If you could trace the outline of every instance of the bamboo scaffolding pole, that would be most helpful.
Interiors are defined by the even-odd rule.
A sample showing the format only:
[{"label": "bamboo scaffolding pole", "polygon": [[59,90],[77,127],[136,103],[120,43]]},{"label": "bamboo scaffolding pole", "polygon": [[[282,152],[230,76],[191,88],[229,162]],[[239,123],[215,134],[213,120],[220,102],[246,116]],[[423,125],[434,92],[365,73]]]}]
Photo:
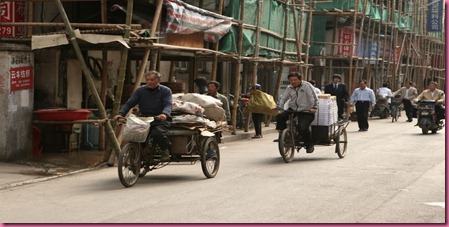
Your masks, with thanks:
[{"label": "bamboo scaffolding pole", "polygon": [[[5,22],[1,21],[0,26],[16,26],[37,27],[65,27],[65,24],[62,22]],[[75,28],[91,28],[108,29],[113,28],[126,27],[126,24],[112,24],[90,23],[72,23],[72,27]],[[128,26],[132,29],[140,29],[142,28],[140,24],[131,24]]]},{"label": "bamboo scaffolding pole", "polygon": [[[367,47],[369,47],[368,51],[367,49],[368,55],[368,65],[367,69],[368,73],[367,80],[370,81],[371,81],[372,78],[371,73],[372,70],[371,69],[372,66],[371,61],[373,60],[371,54],[372,48],[373,48],[372,46],[374,42],[374,34],[376,30],[376,25],[378,24],[375,20],[373,23],[373,28],[371,29],[370,46],[367,42]],[[375,70],[374,77],[376,80],[377,76],[377,70]],[[367,31],[370,32],[370,30]]]},{"label": "bamboo scaffolding pole", "polygon": [[241,24],[239,24],[238,45],[238,58],[235,64],[236,64],[235,69],[234,76],[235,74],[234,91],[234,97],[232,109],[232,120],[231,118],[232,126],[232,130],[231,134],[234,135],[236,134],[236,120],[238,104],[238,99],[240,95],[240,83],[241,75],[240,71],[241,65],[242,64],[241,57],[243,46],[243,26],[242,26],[245,13],[245,6],[244,1],[240,1],[240,16]]},{"label": "bamboo scaffolding pole", "polygon": [[101,20],[102,24],[108,23],[107,22],[107,0],[101,0]]},{"label": "bamboo scaffolding pole", "polygon": [[301,59],[301,54],[302,48],[299,28],[298,26],[298,22],[297,13],[295,7],[292,7],[293,15],[294,27],[295,39],[297,54],[297,59],[299,62],[303,59]]},{"label": "bamboo scaffolding pole", "polygon": [[[354,77],[353,62],[354,48],[353,46],[350,50],[349,57],[349,68],[350,66],[349,75],[349,83],[348,85],[351,90],[353,90],[356,88],[352,86],[356,84],[356,80]],[[352,30],[353,32],[352,36],[352,40],[354,43],[356,38],[355,34],[357,33],[355,33],[357,22],[357,15],[359,7],[359,1],[361,0],[357,0],[356,3],[356,8],[353,13],[353,20],[354,18]]]},{"label": "bamboo scaffolding pole", "polygon": [[93,120],[81,120],[65,121],[61,121],[43,120],[33,120],[32,122],[36,124],[98,124],[103,125],[101,124],[105,124],[109,121],[106,119],[95,120],[91,119]]},{"label": "bamboo scaffolding pole", "polygon": [[171,61],[170,64],[169,74],[169,78],[168,81],[170,82],[174,82],[175,80],[175,71],[176,67],[175,66],[177,62],[178,61]]},{"label": "bamboo scaffolding pole", "polygon": [[286,50],[287,42],[286,38],[288,37],[288,24],[289,10],[288,3],[285,8],[284,15],[284,29],[283,33],[284,33],[282,40],[281,58],[282,60],[286,59]]},{"label": "bamboo scaffolding pole", "polygon": [[[121,54],[119,68],[118,70],[116,90],[112,112],[112,116],[118,115],[119,110],[120,108],[123,91],[124,84],[126,71],[128,60],[128,49],[125,47],[121,47]],[[125,22],[127,25],[124,30],[124,38],[125,42],[129,42],[130,32],[130,26],[132,18],[133,6],[133,0],[129,0],[127,6],[127,13]],[[110,149],[106,149],[104,156],[104,161],[107,162],[108,166],[113,166],[115,161],[114,153],[112,153]],[[120,126],[119,128],[115,123],[114,128],[115,136],[118,142],[121,143]],[[119,152],[116,152],[116,156],[118,157]]]},{"label": "bamboo scaffolding pole", "polygon": [[[370,44],[369,46],[371,36],[370,35],[371,26],[372,22],[372,18],[370,15],[368,18],[368,25],[366,29],[366,33],[365,36],[366,36],[365,40],[363,40],[365,44],[364,43],[364,48],[362,56],[363,59],[366,59],[367,54],[369,59],[370,57]],[[369,68],[370,62],[371,61],[366,62],[363,60],[362,59],[361,65],[364,66],[362,70],[362,75],[365,75],[365,77],[370,84],[371,82],[371,76]],[[364,8],[366,13],[366,11],[367,5],[365,0],[365,6]],[[362,36],[363,30],[361,28],[360,34],[362,38]],[[366,64],[369,67],[365,67]],[[366,72],[364,71],[366,68]],[[366,17],[365,15],[364,18]],[[360,52],[359,50],[359,52],[358,55]],[[356,69],[357,71],[357,66]]]},{"label": "bamboo scaffolding pole", "polygon": [[[100,97],[103,105],[106,106],[107,93],[108,81],[108,52],[106,51],[102,51],[102,65],[101,86]],[[99,150],[104,151],[105,149],[105,128],[102,124],[99,128]]]},{"label": "bamboo scaffolding pole", "polygon": [[[297,31],[295,31],[296,35],[297,57],[298,58],[297,61],[299,62],[303,62],[302,57],[302,50],[304,43],[302,39],[303,37],[303,25],[304,13],[304,9],[305,5],[302,5],[299,9],[301,21],[298,26],[298,19],[296,9],[295,7],[294,10],[295,29],[297,29]],[[302,74],[304,74],[303,67],[299,67],[301,75]],[[297,4],[298,0],[293,0],[296,4],[293,5],[295,5]],[[313,13],[313,8],[312,11]]]},{"label": "bamboo scaffolding pole", "polygon": [[395,75],[399,75],[399,69],[401,65],[402,61],[401,61],[403,50],[407,36],[407,33],[404,33],[399,52],[399,57],[398,55],[399,60],[394,59],[397,61],[397,65],[395,70],[395,72],[396,70]]},{"label": "bamboo scaffolding pole", "polygon": [[[360,49],[362,45],[362,39],[364,31],[363,32],[364,28],[365,19],[366,15],[365,14],[367,6],[367,0],[364,0],[363,2],[364,4],[363,9],[363,13],[360,24],[359,35],[358,39],[357,44],[355,47],[355,54],[357,57],[360,53]],[[358,67],[360,60],[356,60],[354,69],[355,75],[358,75]],[[351,62],[352,62],[354,58],[353,56],[354,54],[352,50],[351,57]],[[359,6],[360,0],[358,0],[357,3],[357,8],[356,12],[359,8]],[[360,78],[364,78],[363,71],[362,69],[362,75],[360,75]],[[354,28],[354,32],[355,34],[355,30]]]},{"label": "bamboo scaffolding pole", "polygon": [[[411,45],[412,41],[415,36],[412,34],[408,36],[408,41],[406,45],[407,45],[406,54],[406,59],[405,74],[404,79],[402,84],[407,81],[410,80],[410,60],[413,54],[411,50]],[[401,87],[403,85],[400,85],[397,87]]]},{"label": "bamboo scaffolding pole", "polygon": [[[255,44],[254,57],[258,58],[259,57],[259,53],[260,47],[259,49],[260,44],[261,28],[262,24],[263,4],[263,0],[258,0],[258,6],[257,11],[258,9],[257,20],[257,26],[255,40]],[[251,83],[253,85],[257,83],[258,62],[259,61],[255,61],[253,64],[253,69]],[[248,130],[247,126],[245,123],[244,131],[247,132]]]},{"label": "bamboo scaffolding pole", "polygon": [[[34,3],[32,2],[27,2],[27,12],[28,10],[27,19],[28,17],[27,21],[33,21],[34,15]],[[28,27],[27,32],[27,36],[32,36],[33,32],[33,28],[32,27]],[[0,1],[1,3],[1,0]]]},{"label": "bamboo scaffolding pole", "polygon": [[[339,33],[338,35],[339,24],[338,22],[340,18],[340,15],[336,15],[334,23],[334,28],[332,32],[331,56],[332,54],[333,56],[336,52],[335,47],[336,49],[336,45],[344,45],[337,42]],[[331,83],[333,79],[334,69],[334,60],[331,58],[329,62],[329,70],[328,75],[329,79],[329,83]],[[349,80],[349,78],[346,79]],[[353,45],[352,43],[351,45]],[[349,84],[348,85],[349,87]]]},{"label": "bamboo scaffolding pole", "polygon": [[[214,59],[212,65],[211,76],[211,80],[217,80],[217,76],[218,62],[218,55],[216,54],[214,54]],[[219,0],[218,3],[218,13],[221,14],[222,14],[223,8],[223,0]],[[218,51],[219,49],[219,43],[218,40],[215,44],[214,42],[214,51]]]},{"label": "bamboo scaffolding pole", "polygon": [[[82,70],[87,83],[88,87],[94,98],[99,110],[100,118],[104,119],[108,118],[106,111],[102,103],[94,83],[91,72],[87,66],[82,53],[79,46],[72,27],[66,13],[64,8],[60,0],[55,0],[55,4],[56,3],[61,16],[66,25],[66,28],[68,33],[76,55],[82,66]],[[116,137],[110,121],[106,121],[106,131],[109,138],[111,142],[115,152],[118,155],[121,149]]]},{"label": "bamboo scaffolding pole", "polygon": [[[308,27],[306,43],[306,49],[305,54],[306,52],[305,61],[305,68],[303,77],[305,80],[309,80],[309,71],[308,73],[309,66],[307,66],[309,63],[309,54],[311,37],[312,25],[312,15],[313,11],[309,11],[308,14]],[[310,8],[313,9],[314,9],[314,2],[311,2],[310,4]]]}]

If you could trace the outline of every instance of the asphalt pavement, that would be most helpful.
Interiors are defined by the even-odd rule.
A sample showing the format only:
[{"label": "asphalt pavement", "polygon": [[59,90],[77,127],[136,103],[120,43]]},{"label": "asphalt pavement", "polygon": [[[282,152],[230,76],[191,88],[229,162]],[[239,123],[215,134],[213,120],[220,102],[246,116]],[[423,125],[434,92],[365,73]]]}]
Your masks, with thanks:
[{"label": "asphalt pavement", "polygon": [[[43,153],[42,155],[25,160],[21,160],[13,162],[0,162],[0,190],[11,188],[34,183],[46,181],[83,172],[94,170],[107,167],[107,164],[102,162],[104,152],[100,151],[84,150],[76,151],[60,153]],[[246,132],[242,130],[237,130],[235,135],[233,135],[229,132],[223,132],[222,144],[240,140],[250,139],[255,134],[253,129]],[[267,127],[262,128],[263,134],[276,133],[275,124],[271,124]]]}]

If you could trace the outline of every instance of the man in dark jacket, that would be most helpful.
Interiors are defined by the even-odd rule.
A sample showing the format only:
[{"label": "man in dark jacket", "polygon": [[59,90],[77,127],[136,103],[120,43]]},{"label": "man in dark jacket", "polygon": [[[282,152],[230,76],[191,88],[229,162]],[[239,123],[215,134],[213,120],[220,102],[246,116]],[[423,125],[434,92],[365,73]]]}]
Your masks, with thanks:
[{"label": "man in dark jacket", "polygon": [[332,96],[336,96],[337,103],[338,109],[338,118],[343,120],[343,116],[345,104],[349,99],[349,94],[346,85],[342,83],[340,83],[341,79],[341,75],[337,74],[334,74],[333,79],[333,83],[331,83],[325,86],[324,94],[329,94]]},{"label": "man in dark jacket", "polygon": [[160,149],[161,161],[170,161],[169,149],[170,143],[168,136],[166,134],[170,126],[172,106],[172,93],[170,88],[160,84],[161,74],[156,71],[150,71],[145,74],[145,77],[147,84],[140,87],[135,91],[119,111],[119,115],[115,116],[115,119],[125,116],[129,111],[132,108],[138,104],[141,117],[154,117],[154,120],[151,124],[150,136],[158,146]]}]

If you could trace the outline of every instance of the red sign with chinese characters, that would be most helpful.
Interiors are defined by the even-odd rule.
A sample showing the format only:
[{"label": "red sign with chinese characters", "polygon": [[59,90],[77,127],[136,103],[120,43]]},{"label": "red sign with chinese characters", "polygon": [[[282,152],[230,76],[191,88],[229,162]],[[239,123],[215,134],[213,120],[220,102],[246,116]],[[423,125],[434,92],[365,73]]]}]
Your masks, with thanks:
[{"label": "red sign with chinese characters", "polygon": [[33,87],[34,80],[33,73],[33,67],[31,66],[23,66],[25,67],[10,68],[10,91],[12,92],[20,90],[32,89]]},{"label": "red sign with chinese characters", "polygon": [[[24,22],[25,18],[25,1],[20,2],[16,2],[12,1],[13,2],[6,1],[8,2],[0,2],[0,21],[3,22]],[[25,27],[23,26],[0,26],[0,37],[14,37],[23,35]]]},{"label": "red sign with chinese characters", "polygon": [[349,45],[339,45],[338,44],[337,55],[342,56],[347,56],[353,53],[353,43],[353,34],[354,36],[352,29],[348,28],[340,28],[338,32],[338,43],[343,44],[351,44]]}]

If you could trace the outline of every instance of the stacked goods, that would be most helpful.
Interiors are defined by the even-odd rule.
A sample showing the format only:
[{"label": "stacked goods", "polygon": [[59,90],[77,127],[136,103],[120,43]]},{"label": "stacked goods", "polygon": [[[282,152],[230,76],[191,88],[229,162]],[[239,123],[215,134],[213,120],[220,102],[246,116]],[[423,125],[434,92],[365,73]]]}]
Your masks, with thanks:
[{"label": "stacked goods", "polygon": [[216,128],[221,125],[225,122],[225,112],[222,107],[222,102],[219,100],[213,97],[205,95],[193,93],[181,94],[183,93],[176,93],[178,94],[173,94],[173,98],[172,102],[173,106],[173,124],[196,125],[196,124],[205,125],[210,128]]},{"label": "stacked goods", "polygon": [[226,118],[225,114],[225,110],[222,108],[222,104],[223,105],[221,101],[211,96],[200,94],[192,93],[188,93],[186,94],[174,94],[173,96],[173,100],[180,100],[182,101],[195,103],[204,108],[204,112],[203,113],[206,118],[216,121],[224,121]]},{"label": "stacked goods", "polygon": [[315,117],[314,121],[312,121],[311,125],[326,126],[332,125],[337,122],[338,118],[338,107],[336,101],[336,97],[334,96],[330,96],[330,94],[318,94],[319,104],[317,112],[315,113]]}]

